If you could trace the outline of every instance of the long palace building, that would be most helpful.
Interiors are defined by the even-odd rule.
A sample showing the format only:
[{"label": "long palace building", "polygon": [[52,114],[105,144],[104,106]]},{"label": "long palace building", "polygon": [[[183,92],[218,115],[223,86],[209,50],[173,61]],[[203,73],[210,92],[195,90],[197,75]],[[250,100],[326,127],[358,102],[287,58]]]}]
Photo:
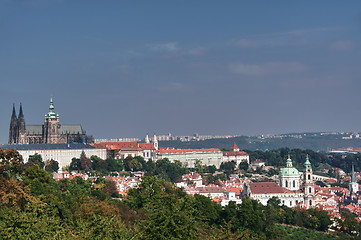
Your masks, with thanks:
[{"label": "long palace building", "polygon": [[45,115],[44,124],[40,125],[26,125],[22,107],[21,103],[19,113],[18,117],[15,110],[15,106],[13,106],[13,110],[11,118],[9,133],[9,144],[47,144],[70,143],[85,143],[92,142],[92,138],[87,136],[85,131],[82,129],[81,125],[61,125],[59,121],[59,114],[56,114],[54,110],[53,100],[51,97],[50,103],[49,112]]}]

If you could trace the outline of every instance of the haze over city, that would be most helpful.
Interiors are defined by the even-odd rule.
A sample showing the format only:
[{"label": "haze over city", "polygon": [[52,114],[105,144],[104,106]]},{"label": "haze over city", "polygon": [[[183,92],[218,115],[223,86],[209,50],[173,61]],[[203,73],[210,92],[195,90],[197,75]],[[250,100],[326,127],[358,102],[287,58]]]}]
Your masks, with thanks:
[{"label": "haze over city", "polygon": [[140,137],[147,133],[189,135],[193,133],[221,135],[250,135],[313,131],[347,131],[360,132],[360,77],[361,3],[357,1],[304,1],[300,2],[280,1],[258,1],[254,2],[232,1],[145,1],[141,2],[44,0],[22,1],[0,0],[0,76],[2,84],[0,91],[0,143],[7,143],[13,102],[17,110],[22,102],[26,124],[42,124],[48,111],[50,96],[54,99],[55,110],[60,116],[60,123],[81,124],[87,132],[97,138]]}]

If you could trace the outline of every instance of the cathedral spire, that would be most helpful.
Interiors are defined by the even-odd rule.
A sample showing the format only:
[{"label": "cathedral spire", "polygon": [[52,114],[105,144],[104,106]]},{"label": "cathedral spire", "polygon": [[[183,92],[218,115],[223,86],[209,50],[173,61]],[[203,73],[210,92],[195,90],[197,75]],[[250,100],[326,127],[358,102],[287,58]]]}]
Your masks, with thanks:
[{"label": "cathedral spire", "polygon": [[351,182],[356,182],[355,179],[354,166],[354,164],[352,164],[352,171],[351,175],[352,173],[351,178]]},{"label": "cathedral spire", "polygon": [[54,108],[53,102],[53,98],[51,96],[49,110],[48,114],[45,115],[45,118],[48,119],[58,119],[59,117],[59,115],[55,113]]},{"label": "cathedral spire", "polygon": [[19,118],[24,117],[22,108],[22,104],[20,103],[19,117]]},{"label": "cathedral spire", "polygon": [[15,107],[15,104],[13,104],[13,109],[11,118],[17,118]]},{"label": "cathedral spire", "polygon": [[308,154],[307,153],[306,162],[305,161],[304,166],[306,169],[310,169],[311,167],[311,163],[310,163]]}]

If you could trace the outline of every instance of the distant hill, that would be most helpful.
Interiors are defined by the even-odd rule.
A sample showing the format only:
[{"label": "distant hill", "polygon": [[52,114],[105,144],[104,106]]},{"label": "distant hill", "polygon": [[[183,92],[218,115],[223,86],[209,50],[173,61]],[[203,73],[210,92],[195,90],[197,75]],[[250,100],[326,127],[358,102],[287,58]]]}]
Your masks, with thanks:
[{"label": "distant hill", "polygon": [[340,133],[335,134],[315,133],[299,133],[295,134],[288,134],[266,137],[252,137],[244,136],[231,138],[213,139],[197,141],[191,141],[183,142],[178,140],[168,141],[159,141],[159,147],[167,147],[182,148],[186,149],[191,148],[209,148],[230,149],[235,142],[240,149],[255,150],[263,150],[261,151],[276,149],[283,147],[287,147],[291,149],[299,148],[302,149],[308,149],[325,152],[335,148],[354,147],[361,147],[361,139],[357,138],[349,139],[343,139],[343,137],[350,135],[346,134]]}]

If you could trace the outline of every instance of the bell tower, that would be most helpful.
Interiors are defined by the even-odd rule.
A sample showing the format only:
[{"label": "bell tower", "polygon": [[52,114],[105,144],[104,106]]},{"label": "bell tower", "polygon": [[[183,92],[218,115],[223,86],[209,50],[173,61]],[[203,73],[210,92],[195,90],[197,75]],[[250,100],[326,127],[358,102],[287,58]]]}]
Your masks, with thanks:
[{"label": "bell tower", "polygon": [[26,126],[24,117],[22,108],[22,104],[20,102],[20,107],[18,119],[18,144],[27,144],[26,130]]},{"label": "bell tower", "polygon": [[13,105],[13,109],[10,124],[9,133],[9,137],[8,144],[14,144],[18,143],[18,121],[15,109],[15,105]]},{"label": "bell tower", "polygon": [[49,112],[45,115],[44,126],[43,135],[44,133],[43,139],[43,143],[48,144],[50,144],[59,143],[60,137],[60,130],[59,115],[55,113],[54,109],[53,100],[51,97],[50,101]]},{"label": "bell tower", "polygon": [[304,196],[305,206],[308,208],[314,205],[314,184],[312,174],[312,170],[311,163],[310,163],[308,155],[307,154],[306,161],[304,164],[305,170],[303,176],[304,176],[303,183]]}]

